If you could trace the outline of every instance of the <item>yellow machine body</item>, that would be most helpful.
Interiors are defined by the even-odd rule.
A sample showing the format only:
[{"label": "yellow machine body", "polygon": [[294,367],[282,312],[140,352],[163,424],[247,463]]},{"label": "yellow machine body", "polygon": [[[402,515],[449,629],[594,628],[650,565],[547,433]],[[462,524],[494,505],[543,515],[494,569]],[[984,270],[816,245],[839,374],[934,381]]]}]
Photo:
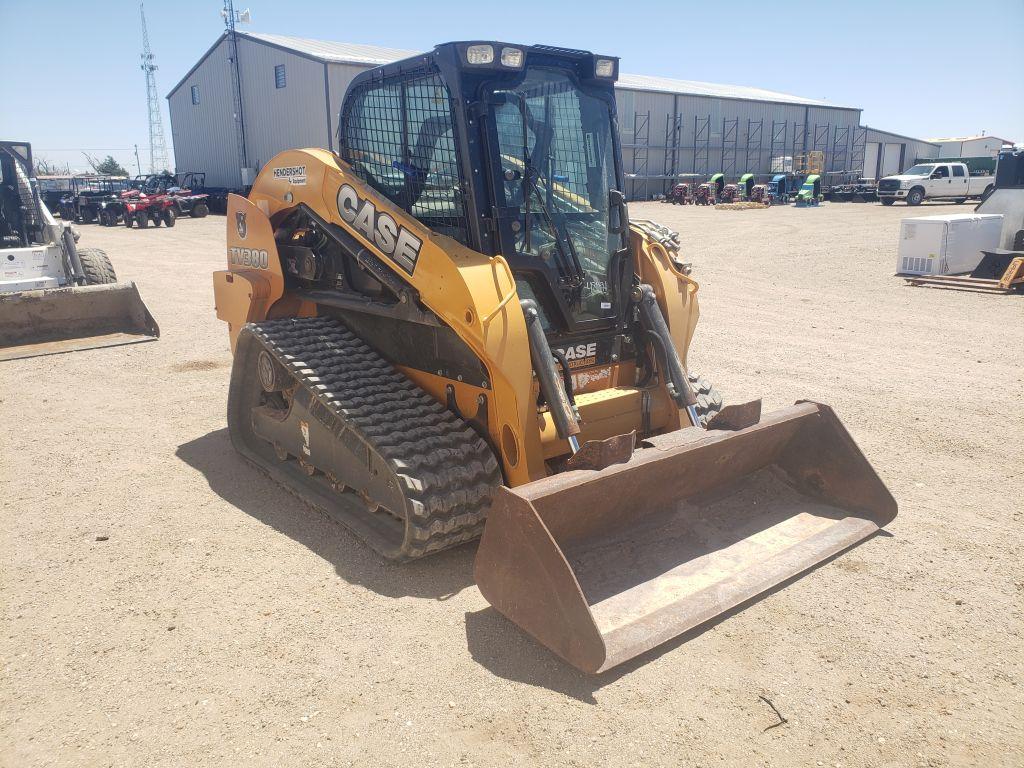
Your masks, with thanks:
[{"label": "yellow machine body", "polygon": [[[427,228],[361,181],[338,156],[323,149],[285,151],[273,159],[259,175],[248,198],[235,195],[229,197],[226,252],[227,269],[214,274],[217,317],[227,322],[233,343],[244,323],[280,317],[316,315],[316,307],[288,296],[274,235],[274,218],[304,203],[325,220],[344,228],[418,291],[422,303],[464,340],[486,367],[493,396],[488,398],[486,419],[491,445],[497,447],[507,483],[514,487],[550,474],[544,462],[570,453],[569,443],[558,438],[549,413],[536,411],[537,385],[532,369],[524,317],[509,266],[501,256],[487,257]],[[636,387],[633,363],[589,367],[585,365],[573,370],[583,440],[600,440],[641,429],[645,395]],[[631,240],[640,278],[653,287],[683,361],[698,318],[697,283],[675,265],[664,247],[635,229]],[[422,243],[414,274],[405,273],[367,232],[344,219],[339,208],[339,191],[347,185],[378,214],[384,213]],[[445,387],[453,387],[460,412],[473,416],[482,388],[403,366],[398,361],[397,368],[440,402],[445,402]],[[663,387],[645,388],[650,431],[672,431],[689,422]],[[295,185],[273,174],[274,168],[305,166],[305,184]]]}]

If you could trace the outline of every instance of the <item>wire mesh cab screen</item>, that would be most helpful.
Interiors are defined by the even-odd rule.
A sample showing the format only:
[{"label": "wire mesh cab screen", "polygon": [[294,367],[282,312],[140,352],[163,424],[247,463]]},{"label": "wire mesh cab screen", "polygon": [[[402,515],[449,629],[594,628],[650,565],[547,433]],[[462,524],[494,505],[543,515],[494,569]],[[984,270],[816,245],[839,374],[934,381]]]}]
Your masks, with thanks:
[{"label": "wire mesh cab screen", "polygon": [[350,164],[355,174],[432,230],[468,244],[466,213],[456,148],[451,99],[447,88],[438,73],[402,76],[362,86],[345,101],[339,133],[342,157]]}]

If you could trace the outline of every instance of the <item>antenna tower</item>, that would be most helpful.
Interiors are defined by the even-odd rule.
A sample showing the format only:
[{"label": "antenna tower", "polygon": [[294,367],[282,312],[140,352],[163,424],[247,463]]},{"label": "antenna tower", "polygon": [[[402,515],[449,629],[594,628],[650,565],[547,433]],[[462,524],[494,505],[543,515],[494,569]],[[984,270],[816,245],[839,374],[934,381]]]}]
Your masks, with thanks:
[{"label": "antenna tower", "polygon": [[143,51],[141,55],[141,69],[145,73],[147,100],[150,153],[150,173],[159,173],[169,168],[168,155],[163,129],[161,112],[155,77],[156,66],[150,46],[144,8],[144,4],[140,2],[140,13],[142,26],[143,46]]}]

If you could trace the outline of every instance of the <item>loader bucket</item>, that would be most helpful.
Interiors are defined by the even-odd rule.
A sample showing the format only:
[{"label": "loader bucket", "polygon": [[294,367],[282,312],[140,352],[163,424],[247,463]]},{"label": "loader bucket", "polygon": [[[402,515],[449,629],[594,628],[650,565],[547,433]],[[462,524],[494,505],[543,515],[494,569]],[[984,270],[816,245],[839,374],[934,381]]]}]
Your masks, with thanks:
[{"label": "loader bucket", "polygon": [[719,615],[868,537],[896,516],[896,502],[829,407],[805,401],[769,414],[755,425],[731,433],[690,428],[646,440],[629,461],[597,471],[576,470],[559,474],[515,488],[497,490],[476,559],[475,576],[482,595],[499,611],[568,662],[589,674],[605,671]]},{"label": "loader bucket", "polygon": [[0,296],[0,361],[153,340],[159,337],[159,329],[133,282],[116,283],[20,292]]}]

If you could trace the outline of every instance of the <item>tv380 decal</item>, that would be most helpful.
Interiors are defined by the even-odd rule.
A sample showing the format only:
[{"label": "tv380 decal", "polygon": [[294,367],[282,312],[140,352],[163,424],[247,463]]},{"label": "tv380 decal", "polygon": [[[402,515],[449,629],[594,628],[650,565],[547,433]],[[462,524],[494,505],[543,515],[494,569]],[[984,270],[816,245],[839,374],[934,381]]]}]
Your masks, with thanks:
[{"label": "tv380 decal", "polygon": [[400,226],[390,214],[377,211],[372,201],[360,197],[354,188],[347,184],[342,184],[337,195],[337,205],[340,217],[408,273],[413,274],[423,242],[404,227]]}]

